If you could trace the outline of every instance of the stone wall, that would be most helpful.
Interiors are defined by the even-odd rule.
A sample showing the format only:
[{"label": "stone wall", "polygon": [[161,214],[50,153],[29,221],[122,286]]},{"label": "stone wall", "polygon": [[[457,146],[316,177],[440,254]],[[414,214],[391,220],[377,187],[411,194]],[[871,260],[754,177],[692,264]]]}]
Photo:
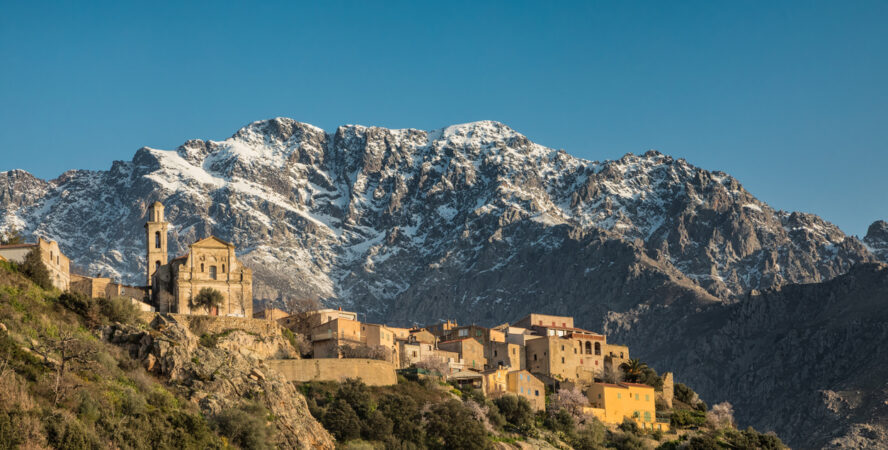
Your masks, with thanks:
[{"label": "stone wall", "polygon": [[340,382],[348,378],[358,378],[368,385],[373,386],[385,386],[397,384],[396,367],[392,364],[385,361],[365,359],[332,359],[320,358],[318,359],[288,360],[266,360],[265,364],[282,375],[289,381],[301,382],[316,381],[333,381]]}]

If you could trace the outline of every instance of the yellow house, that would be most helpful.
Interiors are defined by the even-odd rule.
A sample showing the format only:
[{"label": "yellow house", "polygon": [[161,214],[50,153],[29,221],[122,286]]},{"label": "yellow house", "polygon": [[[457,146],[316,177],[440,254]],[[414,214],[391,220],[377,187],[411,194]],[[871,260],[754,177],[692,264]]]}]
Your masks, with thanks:
[{"label": "yellow house", "polygon": [[669,427],[669,422],[658,422],[656,418],[655,397],[654,387],[642,384],[621,382],[617,384],[601,383],[595,383],[588,389],[586,394],[590,401],[591,413],[604,423],[617,424],[621,423],[627,418],[634,421],[641,428],[649,430],[658,430],[667,431]]}]

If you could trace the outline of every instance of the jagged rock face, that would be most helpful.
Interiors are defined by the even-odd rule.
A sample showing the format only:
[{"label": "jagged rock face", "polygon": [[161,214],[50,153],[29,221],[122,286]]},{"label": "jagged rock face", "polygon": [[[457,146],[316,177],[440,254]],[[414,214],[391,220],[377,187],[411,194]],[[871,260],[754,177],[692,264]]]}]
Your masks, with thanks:
[{"label": "jagged rock face", "polygon": [[178,322],[175,317],[157,315],[147,330],[132,326],[117,324],[102,329],[102,338],[128,350],[131,356],[142,362],[148,371],[160,377],[190,400],[198,404],[203,412],[211,416],[238,405],[242,400],[259,399],[273,416],[273,432],[279,448],[332,449],[335,447],[332,438],[310,414],[306,401],[293,384],[262,364],[261,359],[267,357],[278,357],[284,343],[279,335],[262,336],[236,331],[226,334],[211,348],[202,345],[186,324]]},{"label": "jagged rock face", "polygon": [[712,303],[703,307],[692,303],[674,304],[670,308],[642,309],[611,315],[607,328],[610,339],[629,343],[635,357],[640,357],[657,369],[674,371],[676,380],[692,386],[710,405],[727,400],[734,404],[738,423],[751,425],[760,430],[774,430],[792,448],[883,448],[888,431],[888,349],[884,345],[888,340],[888,264],[863,264],[854,267],[849,273],[824,283],[786,286],[749,296],[734,304]]},{"label": "jagged rock face", "polygon": [[864,238],[864,242],[876,256],[885,262],[888,262],[888,222],[880,220],[873,223],[869,226],[866,236]]},{"label": "jagged rock face", "polygon": [[[340,127],[334,134],[284,118],[252,123],[222,142],[190,140],[173,152],[141,148],[130,162],[117,162],[106,172],[71,171],[47,183],[32,178],[28,195],[0,197],[1,227],[24,223],[26,231],[59,240],[67,254],[90,274],[103,273],[130,283],[142,283],[145,210],[152,201],[163,200],[171,226],[171,254],[182,254],[191,242],[212,233],[237,245],[242,259],[254,269],[256,298],[273,299],[289,296],[315,297],[367,312],[369,318],[425,321],[444,317],[477,318],[476,308],[491,320],[512,318],[542,303],[562,312],[584,311],[581,323],[596,321],[605,311],[664,301],[652,288],[663,286],[709,299],[731,300],[746,293],[792,282],[817,282],[845,272],[854,263],[875,260],[859,241],[814,215],[776,211],[753,197],[726,173],[710,172],[653,151],[606,162],[585,161],[534,143],[503,124],[483,121],[430,132],[355,126]],[[0,192],[19,192],[15,180],[29,177],[21,172],[8,172],[0,180]]]}]

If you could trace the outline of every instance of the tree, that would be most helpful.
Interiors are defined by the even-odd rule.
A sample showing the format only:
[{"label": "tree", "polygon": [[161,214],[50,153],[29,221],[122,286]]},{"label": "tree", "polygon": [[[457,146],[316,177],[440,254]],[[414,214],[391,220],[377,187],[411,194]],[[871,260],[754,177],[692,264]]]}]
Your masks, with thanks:
[{"label": "tree", "polygon": [[214,307],[219,308],[224,302],[224,297],[222,293],[215,289],[207,287],[201,289],[198,294],[192,300],[192,307],[205,308],[209,313]]},{"label": "tree", "polygon": [[42,252],[39,246],[35,246],[25,257],[25,258],[21,265],[21,271],[37,285],[44,289],[52,289],[52,283],[49,271],[44,263],[42,259]]},{"label": "tree", "polygon": [[630,360],[621,364],[620,367],[625,374],[625,380],[629,382],[637,382],[640,380],[643,373],[648,367],[646,363],[642,362],[638,359],[630,359]]},{"label": "tree", "polygon": [[495,399],[493,402],[508,422],[514,426],[524,434],[533,428],[534,420],[534,415],[533,410],[529,402],[526,398],[513,395],[504,395]]},{"label": "tree", "polygon": [[578,422],[584,418],[583,408],[589,405],[588,399],[579,388],[575,386],[572,390],[561,388],[556,394],[552,396],[550,404],[550,413],[555,414],[564,409]]},{"label": "tree", "polygon": [[358,416],[352,407],[342,399],[336,399],[327,410],[323,417],[322,421],[325,428],[338,440],[344,442],[349,440],[359,438],[361,429],[361,422]]},{"label": "tree", "polygon": [[19,229],[11,228],[4,233],[0,234],[0,245],[9,245],[20,244],[24,243],[24,238]]},{"label": "tree", "polygon": [[317,299],[309,298],[289,298],[285,300],[285,311],[290,314],[287,321],[288,327],[296,333],[307,336],[311,334],[311,329],[314,323],[312,317],[317,310],[321,309],[322,305]]},{"label": "tree", "polygon": [[69,330],[63,330],[58,333],[58,338],[53,338],[46,335],[42,335],[42,343],[32,348],[34,352],[43,357],[54,369],[54,380],[52,389],[54,395],[53,405],[56,406],[67,393],[67,386],[63,383],[66,374],[73,364],[87,365],[92,361],[91,357],[98,353],[93,349],[89,348]]},{"label": "tree", "polygon": [[489,448],[485,431],[482,424],[475,420],[471,412],[463,406],[460,401],[453,399],[446,402],[435,404],[425,415],[427,422],[427,439],[428,447],[435,449],[473,450]]},{"label": "tree", "polygon": [[706,414],[706,422],[709,427],[713,429],[732,428],[734,427],[733,406],[728,402],[723,402],[714,405]]}]

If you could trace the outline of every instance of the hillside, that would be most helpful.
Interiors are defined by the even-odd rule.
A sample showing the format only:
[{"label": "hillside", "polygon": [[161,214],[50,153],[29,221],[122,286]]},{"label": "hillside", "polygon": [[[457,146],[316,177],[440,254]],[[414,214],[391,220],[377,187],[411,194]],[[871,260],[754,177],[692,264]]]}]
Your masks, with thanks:
[{"label": "hillside", "polygon": [[699,310],[694,304],[662,310],[639,310],[611,317],[608,326],[611,335],[629,344],[637,357],[650,361],[654,367],[667,367],[696,388],[703,398],[712,403],[730,399],[736,408],[738,421],[760,429],[776,431],[790,446],[798,448],[883,448],[888,439],[888,351],[883,344],[888,341],[888,264],[867,264],[854,267],[849,273],[823,283],[791,285],[750,295],[733,305],[714,304]]},{"label": "hillside", "polygon": [[312,417],[303,398],[292,385],[271,373],[253,376],[261,353],[242,355],[241,348],[262,348],[276,341],[278,350],[290,345],[279,335],[259,335],[235,331],[217,337],[215,347],[203,346],[189,328],[171,318],[146,325],[127,300],[91,300],[41,289],[19,274],[8,263],[0,262],[0,448],[120,449],[241,448],[333,448],[332,439]]}]

